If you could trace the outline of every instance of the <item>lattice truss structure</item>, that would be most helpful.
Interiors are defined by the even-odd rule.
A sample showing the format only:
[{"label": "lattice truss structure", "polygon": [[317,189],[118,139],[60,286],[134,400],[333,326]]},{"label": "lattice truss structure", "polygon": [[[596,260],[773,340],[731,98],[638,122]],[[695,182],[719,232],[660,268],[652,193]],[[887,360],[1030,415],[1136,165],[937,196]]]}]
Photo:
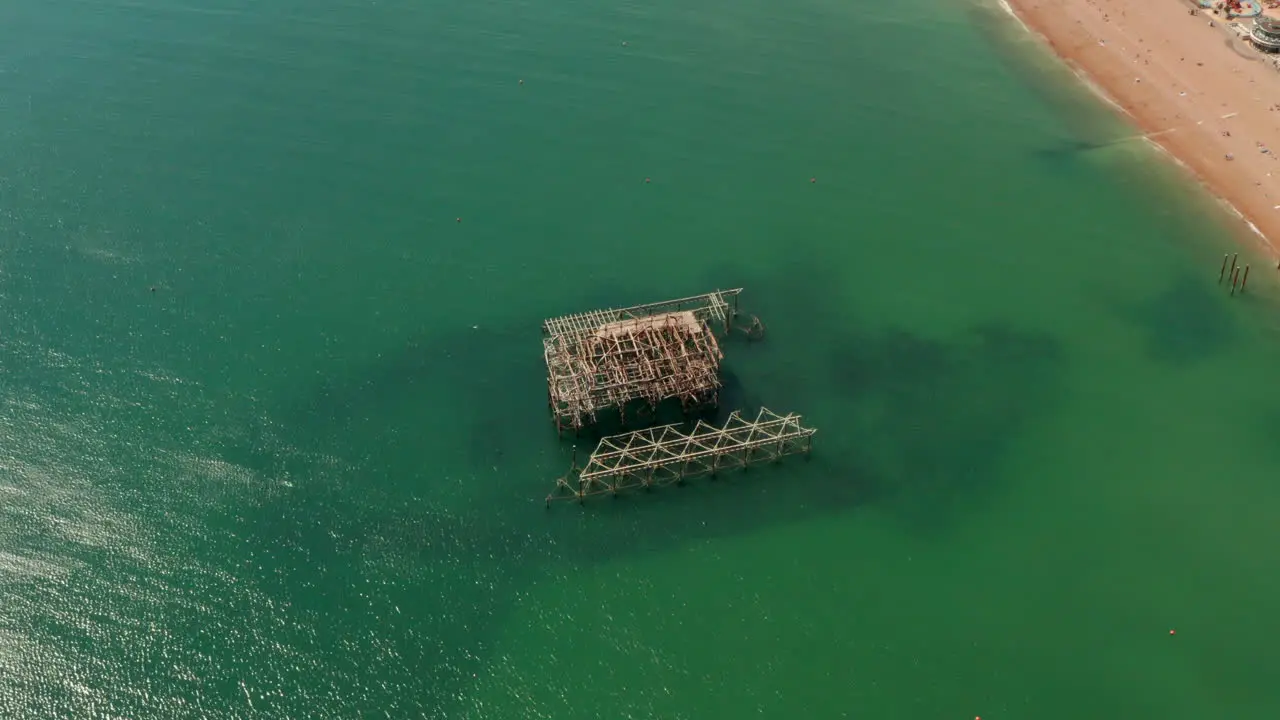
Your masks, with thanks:
[{"label": "lattice truss structure", "polygon": [[[803,426],[799,414],[780,415],[762,407],[754,420],[745,420],[738,411],[732,412],[723,426],[717,427],[698,420],[691,433],[682,432],[679,425],[664,425],[603,438],[583,469],[573,466],[567,476],[557,480],[557,497],[584,499],[591,495],[613,494],[632,489],[648,489],[682,481],[692,477],[710,475],[760,462],[775,461],[787,455],[810,452],[815,429]],[[547,496],[548,503],[556,496]]]},{"label": "lattice truss structure", "polygon": [[719,369],[723,354],[709,323],[717,322],[728,332],[736,312],[736,299],[739,289],[626,308],[595,311],[543,321],[544,356],[548,370],[548,401],[559,431],[569,427],[576,430],[597,419],[597,411],[612,407],[624,412],[627,403],[641,399],[653,408],[668,398],[678,398],[687,407],[717,402],[720,384]]}]

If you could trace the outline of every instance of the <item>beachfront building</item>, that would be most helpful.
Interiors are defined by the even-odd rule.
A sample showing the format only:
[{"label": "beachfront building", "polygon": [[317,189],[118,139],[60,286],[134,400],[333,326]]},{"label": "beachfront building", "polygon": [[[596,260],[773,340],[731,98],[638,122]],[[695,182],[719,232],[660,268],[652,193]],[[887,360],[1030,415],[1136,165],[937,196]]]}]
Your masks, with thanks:
[{"label": "beachfront building", "polygon": [[1258,48],[1266,52],[1280,52],[1280,19],[1264,16],[1255,18],[1251,34],[1252,41]]}]

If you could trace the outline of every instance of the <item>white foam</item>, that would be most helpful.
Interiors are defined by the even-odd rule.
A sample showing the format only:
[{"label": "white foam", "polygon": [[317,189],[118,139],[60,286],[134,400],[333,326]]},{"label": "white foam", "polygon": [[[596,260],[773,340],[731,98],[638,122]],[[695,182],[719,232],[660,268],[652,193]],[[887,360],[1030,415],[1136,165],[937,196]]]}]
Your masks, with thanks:
[{"label": "white foam", "polygon": [[1023,30],[1030,34],[1034,34],[1031,30],[1008,3],[1006,0],[997,0],[999,7],[1007,13],[1010,17],[1014,19]]},{"label": "white foam", "polygon": [[[1058,60],[1068,67],[1075,77],[1094,95],[1119,112],[1128,117],[1133,117],[1131,113],[1124,108],[1080,69],[1055,54]],[[1213,197],[1231,213],[1247,225],[1263,242],[1269,249],[1274,247],[1265,234],[1237,208],[1224,198],[1213,194]],[[1179,167],[1189,172],[1198,179],[1198,175],[1185,163],[1174,155],[1148,135],[1143,135],[1142,138],[1145,142]],[[997,0],[998,6],[1010,17],[1014,19],[1023,30],[1044,40],[1043,36],[1031,29],[1018,15],[1007,0]],[[1227,119],[1238,113],[1229,113],[1221,117]]]},{"label": "white foam", "polygon": [[[1215,194],[1210,195],[1231,214],[1241,221],[1269,248],[1273,247],[1268,237],[1233,204],[1224,198]],[[1198,179],[1194,171],[1185,163],[1157,142],[1149,137],[1144,137],[1146,143],[1166,158]],[[1207,191],[1209,190],[1201,182],[1202,187]]]},{"label": "white foam", "polygon": [[1267,246],[1271,245],[1266,235],[1240,211],[1231,203],[1223,198],[1218,197],[1218,201],[1223,205],[1234,215],[1247,225]]},{"label": "white foam", "polygon": [[1190,172],[1191,170],[1183,161],[1174,155],[1161,145],[1149,136],[1143,136],[1144,142],[1150,147],[1178,166]]},{"label": "white foam", "polygon": [[1067,64],[1069,68],[1080,82],[1097,97],[1122,114],[1131,117],[1133,115],[1117,102],[1085,73],[1077,67]]}]

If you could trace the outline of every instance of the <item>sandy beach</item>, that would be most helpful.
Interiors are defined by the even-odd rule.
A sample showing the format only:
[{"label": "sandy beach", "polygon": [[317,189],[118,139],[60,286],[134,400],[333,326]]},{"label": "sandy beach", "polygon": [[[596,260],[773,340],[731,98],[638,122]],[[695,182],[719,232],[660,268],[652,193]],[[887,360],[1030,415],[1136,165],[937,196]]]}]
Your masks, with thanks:
[{"label": "sandy beach", "polygon": [[1119,0],[1008,0],[1015,13],[1030,28],[1044,37],[1055,53],[1109,96],[1149,137],[1190,168],[1211,192],[1233,205],[1266,237],[1257,240],[1272,253],[1280,249],[1280,104],[1280,74],[1271,63],[1272,57],[1256,50],[1217,17],[1182,0],[1159,0],[1149,3],[1126,3]]}]

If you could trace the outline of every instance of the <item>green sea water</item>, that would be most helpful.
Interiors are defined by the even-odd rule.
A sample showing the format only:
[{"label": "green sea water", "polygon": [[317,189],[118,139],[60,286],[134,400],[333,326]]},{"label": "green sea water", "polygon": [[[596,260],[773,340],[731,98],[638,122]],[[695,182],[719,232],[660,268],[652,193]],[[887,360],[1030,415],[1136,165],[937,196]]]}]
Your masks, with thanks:
[{"label": "green sea water", "polygon": [[[1083,89],[1000,9],[953,0],[894,6],[848,2],[307,0],[11,0],[0,5],[0,718],[1037,718],[1275,718],[1280,711],[1273,654],[1280,502],[1280,298],[1274,261],[1238,243],[1228,216]],[[768,325],[764,343],[726,340],[724,407],[801,412],[819,430],[813,457],[633,498],[543,509],[542,499],[571,459],[547,415],[539,327],[544,317],[694,294],[744,286],[743,307]],[[1216,284],[1222,253],[1239,251],[1255,270],[1242,297]]]}]

